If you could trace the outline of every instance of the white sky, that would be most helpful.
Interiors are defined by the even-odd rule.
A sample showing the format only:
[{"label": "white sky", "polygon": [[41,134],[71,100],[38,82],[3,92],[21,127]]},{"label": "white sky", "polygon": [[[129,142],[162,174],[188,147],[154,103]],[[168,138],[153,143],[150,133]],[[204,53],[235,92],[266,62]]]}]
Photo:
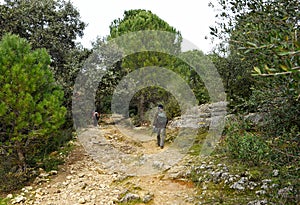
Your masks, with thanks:
[{"label": "white sky", "polygon": [[[95,41],[97,36],[104,37],[109,34],[109,27],[112,21],[118,18],[123,18],[123,14],[125,10],[136,9],[146,9],[157,15],[162,19],[181,32],[183,38],[194,44],[205,53],[209,52],[213,47],[213,45],[209,39],[210,38],[209,31],[210,33],[209,26],[213,26],[215,21],[215,14],[212,8],[208,7],[208,3],[211,1],[215,2],[215,0],[185,0],[187,1],[179,0],[111,0],[71,0],[73,4],[79,11],[81,15],[81,20],[88,24],[84,32],[83,38],[78,40],[80,41],[84,47],[91,48],[91,42]],[[205,36],[209,37],[206,41]]]}]

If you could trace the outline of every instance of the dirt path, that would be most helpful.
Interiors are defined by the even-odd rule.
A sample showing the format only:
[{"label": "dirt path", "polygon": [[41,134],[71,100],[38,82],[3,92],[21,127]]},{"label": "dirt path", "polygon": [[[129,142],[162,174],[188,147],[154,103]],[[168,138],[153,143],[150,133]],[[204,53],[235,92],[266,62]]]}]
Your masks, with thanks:
[{"label": "dirt path", "polygon": [[[167,143],[163,150],[156,146],[155,138],[150,136],[150,130],[134,130],[120,131],[113,124],[100,127],[92,127],[85,130],[79,134],[77,142],[75,140],[76,148],[70,155],[65,165],[63,165],[58,173],[54,172],[48,177],[49,173],[41,174],[34,185],[23,188],[23,200],[18,204],[45,204],[49,205],[100,204],[131,204],[184,205],[195,204],[195,198],[196,190],[192,183],[184,179],[181,161],[182,156]],[[50,176],[51,180],[47,180]]]}]

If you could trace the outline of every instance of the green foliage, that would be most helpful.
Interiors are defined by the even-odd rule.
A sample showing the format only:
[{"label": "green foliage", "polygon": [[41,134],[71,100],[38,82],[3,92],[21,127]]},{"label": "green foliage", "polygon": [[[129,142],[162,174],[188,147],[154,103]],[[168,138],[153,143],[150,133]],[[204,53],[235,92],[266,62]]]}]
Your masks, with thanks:
[{"label": "green foliage", "polygon": [[[284,81],[288,76],[277,76],[270,79],[270,84],[262,91],[256,91],[251,98],[258,104],[258,111],[264,114],[264,123],[258,128],[268,143],[270,148],[268,163],[277,168],[282,168],[287,167],[284,175],[290,180],[295,182],[297,178],[299,178],[298,170],[300,166],[300,155],[299,157],[300,149],[300,121],[299,116],[300,104],[294,94],[295,90],[290,88],[293,86],[291,84],[295,85],[295,83],[291,77],[289,81]],[[273,83],[274,81],[278,84]]]},{"label": "green foliage", "polygon": [[[113,21],[110,27],[110,34],[107,39],[110,40],[132,32],[136,32],[150,30],[165,31],[170,32],[175,34],[170,41],[175,43],[172,44],[170,49],[175,53],[179,53],[182,39],[181,34],[174,28],[154,14],[150,11],[143,10],[133,10],[125,11],[123,19],[118,19]],[[146,51],[141,53],[135,53],[126,57],[123,61],[122,64],[123,69],[129,69],[130,72],[138,68],[150,66],[169,66],[175,59],[163,54],[164,53]],[[150,39],[141,39],[138,41],[126,42],[127,44],[132,42],[132,45],[126,46],[132,50],[135,48],[145,48],[145,44],[146,45],[150,44],[154,51],[164,50],[167,44],[160,45],[160,42],[154,42]],[[134,33],[131,34],[134,35]]]},{"label": "green foliage", "polygon": [[300,166],[300,159],[299,152],[300,154],[299,138],[300,136],[299,127],[294,127],[294,129],[290,130],[290,132],[277,137],[273,138],[269,140],[270,147],[272,148],[270,154],[270,160],[275,167],[280,167],[284,166],[289,168],[289,172],[290,171],[294,170],[296,174]]},{"label": "green foliage", "polygon": [[[8,169],[11,168],[11,163],[0,163],[0,178],[3,183],[0,184],[0,192],[8,192],[10,191],[19,189],[23,187],[25,183],[29,181],[32,178],[36,176],[28,169],[26,171],[21,172],[17,172],[13,169]],[[1,161],[4,160],[6,160],[6,158],[1,157]]]},{"label": "green foliage", "polygon": [[217,54],[210,54],[210,58],[216,67],[222,79],[225,90],[227,97],[228,103],[229,101],[228,107],[232,113],[238,113],[249,112],[253,111],[253,107],[248,105],[247,102],[251,96],[253,91],[251,88],[255,83],[255,81],[251,75],[252,69],[250,64],[243,60],[241,60],[237,53],[233,50],[228,57],[222,57]]},{"label": "green foliage", "polygon": [[196,137],[192,147],[190,148],[189,153],[192,155],[198,156],[201,155],[201,150],[202,152],[203,145],[208,134],[208,128],[203,128],[200,130],[199,128],[199,131]]},{"label": "green foliage", "polygon": [[142,10],[143,9],[138,9],[136,10],[129,10],[124,12],[124,16],[123,19],[117,19],[112,22],[110,26],[110,35],[108,39],[119,37],[119,36],[127,33],[132,32],[147,30],[156,30],[172,32],[177,34],[179,38],[178,40],[177,49],[180,50],[181,35],[176,29],[172,27],[166,22],[150,11]]},{"label": "green foliage", "polygon": [[[165,96],[167,97],[162,104],[164,104],[165,109],[166,111],[167,117],[168,119],[172,119],[181,115],[181,111],[178,103],[174,97],[168,93],[169,95]],[[158,102],[157,104],[159,104]]]},{"label": "green foliage", "polygon": [[246,130],[250,128],[247,123],[240,120],[241,121],[233,122],[229,123],[226,132],[225,146],[226,146],[229,153],[233,158],[237,158],[257,165],[263,161],[261,160],[266,160],[269,154],[269,147],[262,138],[258,134],[254,134]]},{"label": "green foliage", "polygon": [[[300,4],[298,0],[287,1],[283,0],[267,1],[256,0],[246,1],[227,0],[218,2],[221,9],[217,26],[212,28],[212,34],[221,38],[229,43],[228,49],[230,53],[227,58],[228,60],[228,72],[233,68],[237,67],[241,71],[239,77],[231,74],[231,80],[242,89],[238,90],[229,88],[234,92],[228,96],[236,96],[239,98],[231,97],[230,99],[233,106],[242,104],[248,100],[251,95],[251,88],[264,90],[264,87],[269,83],[268,79],[254,78],[249,75],[252,73],[261,76],[287,75],[285,81],[288,82],[292,79],[293,83],[289,87],[295,91],[294,96],[296,99],[299,95],[299,81],[300,77],[299,70],[299,22],[299,10]],[[280,84],[281,82],[272,81],[273,85]],[[243,87],[242,81],[247,85]]]},{"label": "green foliage", "polygon": [[[253,0],[258,6],[250,12],[243,15],[243,18],[238,18],[238,23],[235,30],[231,36],[233,46],[239,50],[239,55],[247,62],[251,62],[252,71],[255,75],[261,77],[254,79],[260,83],[256,85],[256,89],[265,92],[265,96],[269,101],[268,105],[264,104],[266,109],[272,104],[273,109],[272,114],[276,119],[278,115],[274,115],[282,104],[288,104],[292,105],[291,110],[296,110],[299,99],[300,91],[300,71],[299,73],[300,58],[299,23],[300,18],[299,11],[300,1],[292,1],[288,3],[285,1],[277,0],[277,1],[260,4]],[[285,120],[289,125],[294,115],[290,112],[291,115],[285,115]],[[247,36],[243,36],[241,32],[248,32]],[[275,129],[281,129],[280,124],[276,123],[279,127]],[[269,79],[261,78],[262,76],[271,78]],[[294,101],[294,104],[289,103],[289,101]]]},{"label": "green foliage", "polygon": [[8,200],[6,199],[2,199],[0,196],[0,205],[7,205]]},{"label": "green foliage", "polygon": [[[176,29],[172,27],[166,22],[161,19],[150,11],[140,10],[130,10],[124,12],[124,18],[113,21],[110,27],[110,36],[107,38],[110,39],[115,38],[130,32],[136,32],[146,30],[152,30],[167,31],[176,34],[171,42],[175,42],[170,49],[176,52],[180,52],[181,35]],[[145,51],[146,52],[137,53],[127,56],[122,60],[122,69],[126,69],[127,73],[133,71],[138,68],[144,69],[142,68],[149,66],[170,67],[170,65],[173,65],[176,59],[164,54],[159,52]],[[166,91],[160,89],[158,93],[150,93],[150,90],[144,89],[139,92],[139,96],[135,95],[136,96],[132,102],[133,104],[137,106],[138,110],[139,119],[143,122],[145,119],[145,113],[150,104],[155,102],[157,98],[157,94],[160,93],[160,97],[163,98],[163,96],[169,96]],[[125,43],[134,43],[128,47],[131,48],[144,48],[146,44],[151,44],[154,50],[165,49],[165,45],[160,45],[160,42],[154,42],[150,39],[141,39],[141,41],[127,42]],[[150,75],[144,76],[144,80],[150,81],[151,83],[154,73]]]},{"label": "green foliage", "polygon": [[[130,105],[135,108],[136,108],[137,112],[135,114],[136,116],[139,112],[138,111],[144,110],[146,112],[152,108],[156,109],[158,104],[163,104],[168,118],[169,119],[180,115],[180,108],[177,101],[176,100],[172,94],[159,87],[154,86],[150,86],[150,87],[145,88],[137,92],[131,100],[131,101]],[[147,119],[141,119],[140,120],[139,115],[135,118],[137,119],[141,122],[145,121]],[[142,115],[145,116],[146,113]],[[140,107],[143,106],[143,108]]]},{"label": "green foliage", "polygon": [[40,163],[40,168],[44,169],[45,171],[58,170],[58,166],[63,164],[66,156],[73,150],[74,146],[72,142],[74,141],[70,140],[72,141],[64,142],[62,145],[61,143],[59,148],[56,148],[56,150],[48,154],[45,154],[42,159],[37,157],[37,159]]},{"label": "green foliage", "polygon": [[[247,79],[246,82],[252,82],[247,90],[241,88],[241,93],[235,89],[226,88],[234,92],[228,96],[238,96],[238,98],[230,98],[232,109],[237,112],[260,112],[264,117],[264,123],[258,128],[264,138],[272,143],[272,152],[270,152],[273,159],[277,159],[281,163],[290,163],[288,155],[296,161],[295,147],[299,146],[299,131],[300,123],[299,114],[300,78],[299,67],[300,63],[299,46],[299,23],[300,17],[299,12],[300,2],[296,0],[287,2],[282,0],[268,1],[252,0],[247,2],[243,1],[226,0],[219,2],[224,13],[220,18],[219,27],[214,29],[219,31],[221,36],[228,38],[230,54],[224,61],[220,61],[220,67],[225,64],[227,59],[231,62],[239,62],[240,66],[245,72],[241,72],[241,77]],[[233,76],[232,81],[237,82],[238,78]],[[282,150],[281,144],[285,145],[285,151]],[[274,144],[274,139],[282,139],[278,141]],[[227,17],[227,22],[220,20]],[[253,76],[249,76],[252,72]]]},{"label": "green foliage", "polygon": [[[172,91],[153,87],[157,86],[157,79],[163,75],[159,72],[147,72],[148,68],[157,67],[161,68],[163,74],[164,69],[171,70],[184,80],[194,93],[199,103],[205,103],[209,101],[209,97],[208,92],[203,82],[203,78],[207,77],[206,74],[210,72],[202,52],[196,50],[183,53],[181,53],[181,44],[182,38],[180,32],[151,12],[143,10],[130,10],[124,12],[124,18],[113,21],[110,27],[110,35],[105,39],[99,39],[94,45],[94,49],[101,47],[100,54],[103,57],[100,63],[110,65],[102,79],[98,88],[96,99],[97,109],[105,111],[110,110],[106,107],[110,106],[111,97],[114,92],[116,87],[123,77],[130,74],[138,69],[143,75],[143,84],[150,85],[147,89],[141,88],[132,99],[130,103],[130,108],[135,112],[130,112],[139,115],[135,117],[136,124],[139,124],[147,120],[145,115],[147,111],[161,103],[165,105],[166,111],[170,118],[180,115],[179,102],[175,100],[170,92],[176,92],[180,94],[181,88],[176,81],[176,79],[168,79],[167,85],[172,85]],[[149,35],[138,36],[143,31],[150,31],[148,30],[166,31],[174,34],[167,37],[171,39],[163,39],[153,43],[153,39],[160,39],[160,32]],[[202,76],[195,72],[193,68],[181,59],[181,57],[190,59],[195,64],[202,69]],[[107,40],[115,40],[125,48],[120,51],[112,46],[106,50],[106,44]],[[122,42],[117,41],[128,34],[132,35],[128,41]],[[131,53],[132,51],[145,49],[152,48],[148,51]],[[166,53],[181,54],[179,58]],[[136,87],[132,81],[129,87],[128,89]],[[119,57],[123,56],[121,61],[112,61]],[[120,90],[119,93],[125,93],[129,90]],[[214,82],[213,78],[206,81]],[[132,37],[136,41],[129,41]]]},{"label": "green foliage", "polygon": [[[217,77],[213,75],[215,74],[208,74],[214,69],[210,69],[209,65],[206,61],[207,57],[201,51],[197,50],[193,50],[191,51],[187,51],[180,54],[181,59],[186,60],[190,63],[194,63],[192,64],[198,67],[194,68],[193,68],[189,65],[181,60],[178,60],[178,64],[175,66],[174,71],[180,74],[182,78],[184,78],[189,85],[192,90],[193,91],[198,102],[200,104],[208,103],[210,101],[210,97],[206,86],[210,86],[208,82],[215,82],[215,79],[211,79],[210,77]],[[195,69],[196,69],[202,73],[197,73]]]},{"label": "green foliage", "polygon": [[[1,28],[0,37],[9,32],[15,34],[16,34],[32,43],[33,49],[40,48],[46,48],[51,56],[52,62],[52,68],[55,72],[60,74],[65,73],[64,68],[65,68],[64,64],[68,63],[70,53],[76,48],[75,41],[77,37],[83,36],[83,31],[85,27],[85,24],[79,20],[80,16],[79,12],[74,8],[70,1],[67,2],[63,0],[56,1],[52,0],[5,0],[5,3],[0,5],[1,11],[0,26]],[[64,77],[61,74],[60,77]]]},{"label": "green foliage", "polygon": [[295,128],[299,128],[299,110],[300,108],[299,101],[294,95],[295,90],[290,87],[296,82],[291,78],[286,82],[286,77],[278,76],[268,80],[270,81],[266,84],[263,90],[255,90],[249,101],[254,105],[256,104],[256,109],[264,115],[264,124],[260,128],[266,137],[270,138],[282,135],[286,133],[290,133]]},{"label": "green foliage", "polygon": [[51,66],[50,68],[54,74],[55,81],[62,86],[64,91],[64,105],[68,110],[66,121],[64,127],[68,129],[72,128],[71,113],[71,99],[73,86],[77,75],[78,70],[82,67],[82,63],[88,56],[89,52],[75,43],[76,38],[83,36],[83,31],[86,25],[80,19],[79,11],[74,7],[70,1],[60,0],[6,0],[0,4],[0,11],[1,15],[0,22],[0,38],[7,33],[16,34],[30,42],[33,49],[41,48],[45,48],[51,57]]},{"label": "green foliage", "polygon": [[[116,86],[117,86],[119,81],[126,75],[138,68],[144,68],[148,66],[154,66],[169,67],[173,65],[176,59],[162,53],[149,51],[131,54],[124,57],[121,62],[115,62],[103,78],[97,91],[96,104],[100,106],[100,110],[108,110],[106,105],[110,105],[109,101],[112,99],[106,96],[108,95],[112,95]],[[140,10],[130,10],[124,12],[124,16],[123,19],[117,19],[113,21],[110,27],[110,34],[107,38],[108,41],[131,32],[136,32],[146,30],[151,30],[168,31],[174,33],[177,39],[173,39],[174,45],[169,49],[173,49],[176,53],[180,51],[181,35],[176,30],[150,11]],[[143,89],[139,91],[139,95],[136,95],[131,102],[131,107],[137,107],[138,113],[138,118],[142,123],[145,119],[145,114],[152,104],[156,102],[159,95],[161,101],[164,101],[163,96],[169,96],[166,91],[161,89],[156,93],[149,93],[154,90],[150,88],[148,89]],[[162,48],[166,45],[159,45],[159,42],[154,43],[149,39],[142,39],[141,42],[137,41],[131,42],[126,42],[126,44],[131,43],[131,44],[125,46],[131,49],[138,48],[144,48],[146,43],[150,43],[155,46],[154,50]],[[110,59],[114,58],[120,55],[120,51],[104,50],[103,52],[101,48],[101,53],[104,57],[104,63],[111,63]],[[100,45],[101,47],[105,46],[105,40],[97,39],[99,40],[94,45],[95,50]],[[149,78],[151,82],[152,73],[151,76],[145,76],[145,79]],[[106,101],[102,102],[104,98]]]},{"label": "green foliage", "polygon": [[[98,38],[96,42],[93,43],[93,50],[97,52],[97,56],[90,61],[108,70],[103,76],[100,82],[100,84],[99,79],[95,79],[91,78],[93,82],[87,82],[93,87],[93,83],[99,83],[98,88],[96,91],[96,95],[95,99],[96,109],[104,113],[110,114],[111,110],[111,103],[112,97],[114,90],[124,75],[125,75],[129,72],[125,69],[121,69],[121,62],[117,60],[121,59],[122,53],[120,50],[113,46],[107,44],[107,40],[102,38]],[[90,68],[94,65],[89,65]],[[94,56],[92,54],[90,58]],[[99,55],[102,58],[98,58]]]},{"label": "green foliage", "polygon": [[[288,132],[290,133],[285,132],[277,137],[268,137],[258,132],[259,128],[241,118],[242,119],[231,119],[226,127],[226,137],[223,143],[217,149],[217,153],[225,156],[225,159],[233,162],[234,166],[238,166],[241,164],[248,166],[251,170],[248,170],[249,178],[254,181],[258,181],[261,179],[262,175],[261,171],[265,169],[268,171],[263,174],[265,178],[272,176],[271,171],[275,169],[279,170],[279,176],[273,181],[276,183],[282,188],[292,186],[294,191],[289,194],[288,198],[284,197],[279,199],[278,203],[283,204],[294,204],[293,202],[297,201],[297,194],[299,194],[299,189],[300,185],[299,180],[299,169],[300,165],[299,148],[299,132],[297,127],[295,127]],[[275,189],[270,194],[277,197],[279,189]]]},{"label": "green foliage", "polygon": [[[5,35],[0,43],[0,97],[2,100],[0,104],[0,125],[1,123],[0,134],[1,158],[6,160],[7,164],[2,164],[1,170],[7,174],[13,174],[17,171],[21,173],[26,171],[27,167],[35,166],[36,161],[32,161],[33,157],[50,152],[58,146],[51,147],[61,136],[58,131],[64,122],[66,110],[62,105],[63,96],[63,92],[60,87],[56,85],[49,67],[50,63],[50,58],[45,49],[39,49],[32,51],[29,43],[25,40],[15,35]],[[0,176],[8,177],[6,174]]]},{"label": "green foliage", "polygon": [[[287,1],[283,0],[251,0],[247,1],[231,0],[218,0],[220,11],[217,26],[211,29],[213,35],[222,39],[228,43],[225,51],[226,53],[223,58],[216,56],[214,59],[221,74],[229,97],[231,110],[237,113],[246,113],[253,112],[260,113],[263,118],[263,123],[255,127],[245,124],[243,120],[230,125],[228,130],[226,142],[228,155],[235,158],[253,161],[252,157],[257,161],[260,157],[259,152],[268,154],[267,158],[261,158],[261,162],[281,170],[280,183],[284,186],[292,185],[295,189],[294,195],[276,202],[283,204],[294,204],[299,193],[299,143],[299,134],[300,120],[299,116],[300,76],[299,68],[300,62],[299,24],[300,16],[300,2],[296,0]],[[250,156],[247,152],[251,153],[256,150],[256,154]],[[243,80],[247,86],[242,86]],[[233,75],[237,71],[237,75]]]},{"label": "green foliage", "polygon": [[253,162],[254,164],[258,164],[262,158],[266,156],[267,147],[259,137],[254,135],[250,133],[244,133],[243,135],[237,134],[233,134],[228,136],[227,141],[228,139],[227,144],[230,152],[231,152],[233,156],[237,157],[243,160],[249,160]]}]

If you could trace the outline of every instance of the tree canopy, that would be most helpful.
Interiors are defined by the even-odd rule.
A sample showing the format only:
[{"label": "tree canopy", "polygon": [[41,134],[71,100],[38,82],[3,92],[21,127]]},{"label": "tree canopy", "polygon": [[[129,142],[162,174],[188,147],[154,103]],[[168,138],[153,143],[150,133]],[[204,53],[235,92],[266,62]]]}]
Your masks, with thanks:
[{"label": "tree canopy", "polygon": [[[149,30],[154,30],[170,32],[174,33],[173,40],[170,41],[175,43],[168,49],[173,49],[173,51],[179,53],[181,49],[181,34],[174,28],[154,14],[150,11],[142,10],[130,10],[124,12],[124,16],[121,20],[120,18],[113,21],[110,27],[110,34],[107,38],[107,40],[112,40],[124,35],[129,34],[135,36],[134,32],[141,32]],[[175,61],[176,59],[158,52],[147,51],[125,56],[120,63],[115,64],[114,68],[111,68],[112,76],[119,76],[116,80],[120,80],[129,73],[139,68],[144,69],[149,66],[174,67]],[[137,107],[141,121],[144,117],[145,108],[158,103],[157,101],[160,97],[160,100],[167,99],[161,96],[172,96],[164,91],[164,95],[157,96],[153,94],[158,87],[152,87],[154,88],[145,89],[139,92],[139,95],[136,95],[132,101],[132,105]],[[154,49],[162,48],[166,45],[159,45],[159,42],[154,42],[149,39],[141,39],[141,42],[123,42],[127,44],[132,43],[125,46],[132,49],[145,47],[145,43],[148,44],[155,45]],[[104,91],[108,88],[100,87],[99,91],[98,100],[106,98],[107,100],[107,92]],[[104,86],[103,82],[100,86]],[[158,37],[157,35],[154,39]]]},{"label": "tree canopy", "polygon": [[51,64],[56,73],[60,74],[65,73],[64,69],[69,60],[68,56],[71,50],[76,48],[75,39],[83,36],[83,30],[86,25],[80,19],[80,14],[74,7],[70,1],[58,0],[60,1],[48,0],[5,0],[5,3],[0,5],[1,18],[0,19],[0,25],[1,29],[0,33],[0,37],[9,32],[18,35],[23,38],[27,39],[31,43],[33,48],[46,48],[51,56]]},{"label": "tree canopy", "polygon": [[[53,0],[5,0],[0,6],[0,14],[1,12],[0,23],[1,30],[0,33],[0,38],[7,33],[16,34],[30,42],[33,49],[41,48],[45,48],[49,54],[51,59],[51,69],[57,82],[58,83],[63,86],[65,98],[64,99],[64,104],[68,109],[69,113],[71,109],[71,99],[73,86],[78,70],[82,67],[82,63],[89,53],[88,49],[84,49],[79,45],[75,43],[76,38],[83,36],[83,31],[86,25],[85,23],[81,21],[79,11],[74,7],[70,1],[60,0],[57,1]],[[68,113],[68,127],[73,126],[69,119],[72,117]]]},{"label": "tree canopy", "polygon": [[[297,168],[299,163],[300,109],[300,39],[299,26],[300,18],[300,2],[296,0],[287,1],[283,0],[274,0],[270,1],[258,0],[243,1],[235,0],[219,0],[218,4],[220,11],[217,25],[211,28],[211,34],[222,39],[227,43],[224,57],[214,56],[214,60],[224,79],[230,102],[231,112],[238,114],[259,113],[263,118],[263,123],[259,125],[249,125],[249,121],[239,122],[238,126],[231,126],[227,141],[230,150],[230,146],[236,144],[230,152],[234,157],[242,158],[241,153],[246,154],[246,149],[250,150],[254,147],[260,147],[259,151],[265,156],[261,158],[259,163],[265,162],[275,167],[292,168],[284,175],[292,181],[294,185],[299,187]],[[248,160],[261,156],[256,152],[255,156],[251,155]],[[239,148],[244,142],[248,143],[246,147]],[[253,144],[253,139],[258,141]]]}]

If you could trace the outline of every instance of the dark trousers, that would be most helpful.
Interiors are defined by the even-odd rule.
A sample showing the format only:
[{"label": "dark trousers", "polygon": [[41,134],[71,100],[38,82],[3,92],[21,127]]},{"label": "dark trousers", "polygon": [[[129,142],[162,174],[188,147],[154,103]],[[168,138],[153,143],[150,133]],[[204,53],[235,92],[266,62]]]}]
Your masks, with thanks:
[{"label": "dark trousers", "polygon": [[158,146],[163,147],[164,145],[165,138],[166,134],[166,129],[164,128],[157,128],[157,144]]},{"label": "dark trousers", "polygon": [[98,118],[94,116],[93,118],[94,122],[93,121],[94,126],[97,126],[98,124]]}]

